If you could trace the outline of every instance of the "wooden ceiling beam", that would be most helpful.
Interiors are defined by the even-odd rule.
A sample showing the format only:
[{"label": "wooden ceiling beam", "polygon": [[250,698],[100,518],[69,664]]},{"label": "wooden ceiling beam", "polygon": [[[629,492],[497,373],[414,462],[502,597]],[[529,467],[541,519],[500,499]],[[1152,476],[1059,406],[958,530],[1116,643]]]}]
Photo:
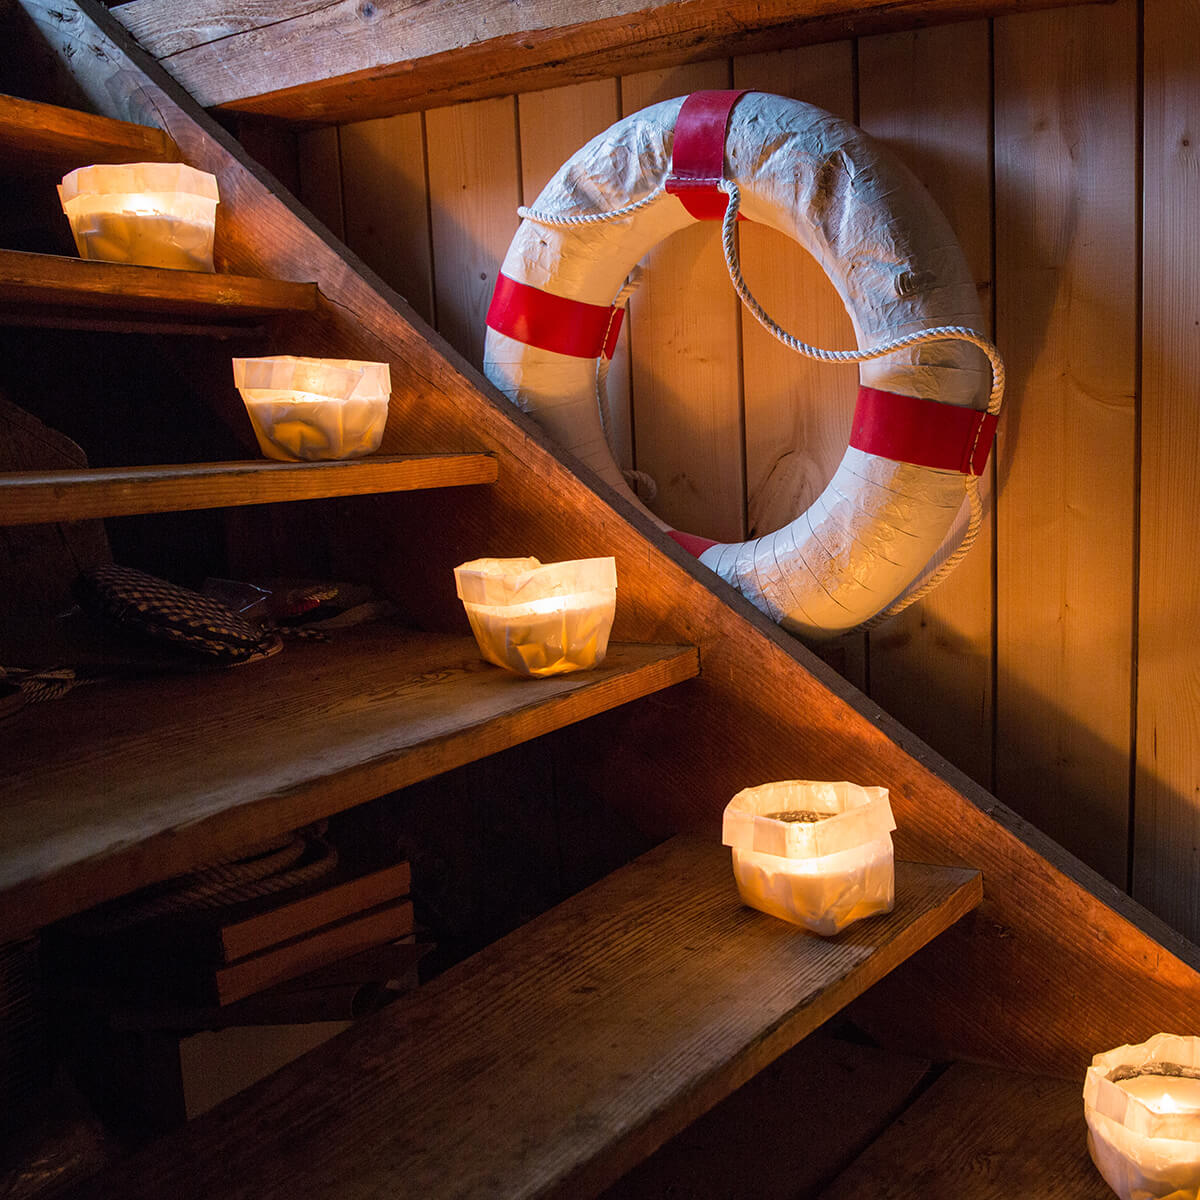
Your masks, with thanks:
[{"label": "wooden ceiling beam", "polygon": [[733,52],[748,53],[1062,4],[1063,0],[657,0],[524,0],[343,0],[319,6],[305,0],[253,0],[233,6],[225,0],[133,0],[113,13],[145,48],[205,107],[311,124],[357,120],[718,57]]}]

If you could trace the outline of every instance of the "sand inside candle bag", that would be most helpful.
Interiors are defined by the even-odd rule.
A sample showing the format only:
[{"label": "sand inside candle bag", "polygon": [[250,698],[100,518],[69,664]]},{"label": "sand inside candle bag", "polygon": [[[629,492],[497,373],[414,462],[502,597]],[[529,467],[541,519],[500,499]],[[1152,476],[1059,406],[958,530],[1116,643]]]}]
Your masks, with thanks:
[{"label": "sand inside candle bag", "polygon": [[1120,1082],[1144,1076],[1152,1076],[1200,1079],[1200,1068],[1187,1066],[1171,1062],[1151,1062],[1138,1066],[1121,1066],[1113,1069],[1106,1078],[1113,1082]]},{"label": "sand inside candle bag", "polygon": [[297,397],[287,389],[261,389],[255,397],[243,399],[261,451],[266,457],[282,461],[312,461],[357,458],[373,453],[379,446],[388,415],[388,397],[381,396],[347,400],[317,397]]},{"label": "sand inside candle bag", "polygon": [[812,810],[787,810],[765,814],[767,819],[798,823],[814,823],[838,815],[830,812],[819,812]]}]

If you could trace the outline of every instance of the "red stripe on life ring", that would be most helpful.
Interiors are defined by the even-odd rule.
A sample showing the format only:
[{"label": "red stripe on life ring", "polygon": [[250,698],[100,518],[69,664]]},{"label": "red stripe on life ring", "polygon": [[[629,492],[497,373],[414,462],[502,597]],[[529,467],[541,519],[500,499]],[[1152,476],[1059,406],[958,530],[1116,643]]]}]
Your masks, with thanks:
[{"label": "red stripe on life ring", "polygon": [[706,550],[712,546],[719,543],[705,537],[676,530],[667,530],[668,536],[674,540],[684,549],[697,558]]},{"label": "red stripe on life ring", "polygon": [[723,220],[729,199],[716,185],[724,179],[724,148],[729,118],[735,104],[746,93],[745,89],[726,91],[700,91],[687,96],[676,120],[672,151],[672,169],[665,185],[667,192],[675,195],[696,220]]},{"label": "red stripe on life ring", "polygon": [[977,475],[983,474],[995,433],[998,417],[981,411],[860,386],[849,442],[856,449],[898,462]]},{"label": "red stripe on life ring", "polygon": [[498,277],[486,320],[489,327],[523,344],[569,356],[595,359],[602,354],[611,360],[615,350],[624,314],[624,308],[593,304],[553,294],[512,279],[501,273]]}]

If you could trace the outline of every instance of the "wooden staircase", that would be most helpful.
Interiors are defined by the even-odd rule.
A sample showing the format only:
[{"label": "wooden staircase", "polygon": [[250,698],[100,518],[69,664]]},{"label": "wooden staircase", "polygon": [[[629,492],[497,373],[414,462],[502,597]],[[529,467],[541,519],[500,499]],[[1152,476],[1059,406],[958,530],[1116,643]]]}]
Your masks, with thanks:
[{"label": "wooden staircase", "polygon": [[726,854],[710,841],[679,836],[478,954],[356,1028],[120,1166],[101,1181],[112,1197],[344,1197],[383,1194],[408,1197],[593,1196],[783,1051],[795,1044],[886,971],[979,901],[980,885],[976,872],[902,863],[895,914],[833,941],[811,939],[739,906],[728,884]]},{"label": "wooden staircase", "polygon": [[[63,71],[99,116],[32,100],[0,98],[0,152],[5,162],[68,168],[89,161],[179,157],[219,176],[218,275],[86,263],[52,255],[0,250],[0,321],[64,330],[198,334],[222,357],[224,338],[252,326],[283,351],[389,361],[395,392],[381,456],[345,463],[218,462],[11,473],[0,476],[0,523],[9,526],[353,496],[365,499],[337,525],[349,561],[404,609],[409,628],[378,624],[229,673],[109,683],[21,711],[0,725],[0,940],[17,939],[105,900],[187,871],[248,843],[476,764],[500,777],[515,746],[553,763],[554,787],[617,810],[660,845],[253,1088],[77,1187],[77,1197],[590,1196],[615,1188],[634,1166],[842,1012],[883,1045],[942,1060],[976,1059],[1043,1076],[1079,1076],[1091,1052],[1185,1023],[1200,995],[1195,951],[952,770],[623,504],[590,484],[365,268],[327,238],[241,149],[140,55],[100,7],[22,0],[16,18],[48,78]],[[784,777],[847,778],[889,786],[898,821],[897,909],[826,942],[741,907],[717,833],[723,803],[743,785]],[[558,558],[614,553],[620,578],[616,640],[601,669],[551,680],[519,681],[479,662],[452,589],[451,566],[488,552]],[[981,1186],[949,1162],[937,1181],[852,1193],[920,1197],[1093,1195],[1092,1191],[1012,1190],[1002,1169]],[[925,1124],[979,1137],[953,1087],[931,1087]],[[1063,1145],[1031,1129],[1025,1174],[1062,1172]],[[1092,1187],[1079,1130],[1072,1177]],[[994,1088],[1019,1112],[1022,1087]]]}]

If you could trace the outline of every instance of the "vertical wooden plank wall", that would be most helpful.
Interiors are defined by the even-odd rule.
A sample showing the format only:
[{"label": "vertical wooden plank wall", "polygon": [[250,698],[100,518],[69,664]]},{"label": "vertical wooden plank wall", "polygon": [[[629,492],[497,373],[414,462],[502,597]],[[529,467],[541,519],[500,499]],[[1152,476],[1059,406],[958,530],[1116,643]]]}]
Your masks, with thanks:
[{"label": "vertical wooden plank wall", "polygon": [[1200,875],[1197,871],[1200,819],[1200,580],[1195,549],[1200,508],[1200,410],[1197,406],[1200,371],[1200,238],[1200,4],[1195,0],[1147,0],[1145,11],[1145,195],[1143,293],[1141,477],[1137,757],[1137,785],[1135,791],[1134,896],[1174,925],[1200,938]]},{"label": "vertical wooden plank wall", "polygon": [[[751,536],[768,533],[791,520],[821,494],[840,462],[849,436],[858,371],[854,364],[827,366],[797,357],[773,337],[743,308],[740,312],[744,360],[747,478]],[[815,260],[784,235],[753,222],[739,230],[743,272],[754,295],[784,328],[816,346],[854,346],[853,328],[840,298]],[[809,102],[851,122],[855,119],[854,45],[845,42],[735,58],[733,86],[774,93]]]},{"label": "vertical wooden plank wall", "polygon": [[999,458],[1003,502],[998,509],[997,791],[1057,839],[1122,886],[1127,878],[1135,497],[1137,294],[1137,27],[1134,0],[1110,6],[1054,10],[996,23],[996,135],[997,337],[1006,357],[1011,387]]},{"label": "vertical wooden plank wall", "polygon": [[[574,152],[612,124],[620,117],[619,82],[613,78],[519,96],[518,103],[523,198],[532,206],[547,182]],[[607,383],[608,426],[613,457],[624,470],[634,467],[633,427],[630,403],[630,371],[629,322],[622,325],[619,342],[609,369]]]},{"label": "vertical wooden plank wall", "polygon": [[[773,337],[743,308],[740,315],[742,329],[748,523],[750,537],[769,533],[790,521],[820,495],[836,470],[848,442],[859,370],[854,364],[826,365],[799,358]],[[853,326],[835,289],[814,259],[777,231],[748,223],[739,231],[743,271],[752,292],[783,328],[813,345],[834,348],[855,346]],[[855,117],[854,44],[839,43],[740,57],[733,61],[733,86],[779,94],[806,101],[853,122]],[[861,689],[866,687],[866,635],[847,634],[824,652],[834,666]]]},{"label": "vertical wooden plank wall", "polygon": [[499,269],[516,225],[515,211],[520,202],[515,98],[500,98],[433,110],[426,114],[429,192],[434,268],[434,297],[439,331],[472,362],[481,364],[485,330],[485,318]]},{"label": "vertical wooden plank wall", "polygon": [[298,172],[300,193],[307,205],[335,236],[344,240],[345,234],[342,199],[342,176],[340,156],[341,129],[327,126],[303,133],[297,139]]},{"label": "vertical wooden plank wall", "polygon": [[[716,223],[697,223],[674,236],[646,256],[644,279],[630,305],[633,354],[634,435],[639,469],[651,472],[659,490],[654,510],[676,528],[728,542],[745,538],[744,428],[741,393],[741,349],[739,303],[729,286]],[[694,91],[730,87],[730,64],[723,60],[627,76],[621,80],[623,111],[627,113]]]},{"label": "vertical wooden plank wall", "polygon": [[340,129],[340,149],[343,179],[345,240],[429,322],[433,319],[432,265],[428,194],[426,179],[424,121],[421,114],[404,114],[393,117],[351,124]]},{"label": "vertical wooden plank wall", "polygon": [[[992,333],[992,230],[990,30],[984,21],[863,39],[859,47],[859,124],[893,150],[926,185],[956,231],[980,293],[986,333]],[[941,587],[869,636],[871,694],[886,709],[985,787],[992,787],[993,610],[993,508],[969,556]]]},{"label": "vertical wooden plank wall", "polygon": [[[800,97],[855,120],[897,152],[929,187],[957,230],[1013,381],[994,466],[995,512],[967,562],[943,588],[890,624],[832,646],[829,659],[953,762],[1189,935],[1200,938],[1200,894],[1193,847],[1200,843],[1200,672],[1198,575],[1190,552],[1200,508],[1195,398],[1200,378],[1200,69],[1200,0],[1144,0],[1144,92],[1137,0],[1030,14],[772,54],[745,56],[317,132],[299,138],[303,198],[470,358],[480,361],[484,312],[522,200],[529,202],[569,153],[625,112],[696,88],[755,87]],[[823,487],[841,454],[853,403],[853,370],[814,367],[787,354],[739,311],[726,283],[715,228],[694,228],[656,250],[632,306],[627,348],[610,375],[616,456],[658,479],[657,510],[678,526],[725,539],[774,528]],[[850,343],[850,326],[831,287],[809,260],[766,230],[741,228],[747,279],[785,327],[831,347]]]}]

